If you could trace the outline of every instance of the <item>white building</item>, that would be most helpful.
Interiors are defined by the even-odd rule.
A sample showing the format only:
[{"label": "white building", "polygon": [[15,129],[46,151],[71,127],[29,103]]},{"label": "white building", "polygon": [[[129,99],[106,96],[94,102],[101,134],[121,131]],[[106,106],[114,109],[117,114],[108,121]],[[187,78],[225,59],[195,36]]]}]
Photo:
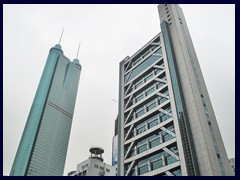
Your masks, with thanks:
[{"label": "white building", "polygon": [[198,60],[183,12],[179,5],[173,4],[160,4],[158,7],[160,22],[161,32],[152,39],[134,54],[123,59],[120,63],[119,94],[118,131],[118,176],[227,176],[232,175],[229,164],[226,152],[218,125],[204,80]]},{"label": "white building", "polygon": [[102,153],[103,155],[104,151],[102,148],[98,147],[93,147],[89,150],[91,154],[91,155],[88,159],[78,164],[77,167],[76,171],[72,171],[68,173],[68,176],[115,176],[116,174],[116,168],[103,162]]}]

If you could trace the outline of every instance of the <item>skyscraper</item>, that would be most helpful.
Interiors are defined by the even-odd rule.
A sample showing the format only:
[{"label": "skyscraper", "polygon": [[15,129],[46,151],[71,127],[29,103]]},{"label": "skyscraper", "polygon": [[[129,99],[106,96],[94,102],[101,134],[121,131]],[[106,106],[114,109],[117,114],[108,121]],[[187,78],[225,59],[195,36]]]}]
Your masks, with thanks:
[{"label": "skyscraper", "polygon": [[72,62],[63,54],[63,50],[61,49],[61,45],[58,44],[53,47],[50,50],[38,88],[34,98],[32,106],[25,126],[17,152],[14,161],[10,174],[12,176],[59,176],[63,175],[71,127],[75,104],[81,70],[81,66],[78,59],[74,59]]},{"label": "skyscraper", "polygon": [[229,161],[232,172],[235,177],[235,158],[230,158]]},{"label": "skyscraper", "polygon": [[161,32],[152,39],[133,55],[130,57],[128,56],[120,62],[119,97],[118,132],[118,175],[131,176],[137,176],[141,175],[148,176],[217,176],[232,175],[230,169],[226,152],[217,123],[207,90],[199,64],[185,19],[182,10],[179,5],[171,4],[160,4],[158,8],[160,20]]}]

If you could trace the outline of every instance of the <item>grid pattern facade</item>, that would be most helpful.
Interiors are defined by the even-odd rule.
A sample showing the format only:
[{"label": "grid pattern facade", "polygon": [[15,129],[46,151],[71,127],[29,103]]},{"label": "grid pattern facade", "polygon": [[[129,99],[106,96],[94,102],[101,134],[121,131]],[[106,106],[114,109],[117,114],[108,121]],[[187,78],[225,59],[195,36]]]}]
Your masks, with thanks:
[{"label": "grid pattern facade", "polygon": [[122,86],[123,96],[120,100],[123,114],[119,113],[119,124],[123,134],[119,135],[119,140],[122,144],[122,152],[119,152],[119,158],[124,157],[117,161],[121,167],[121,161],[123,165],[120,169],[118,165],[119,174],[124,176],[155,175],[173,175],[177,176],[181,175],[180,161],[174,124],[171,105],[169,98],[169,87],[167,83],[168,80],[166,76],[165,68],[165,64],[163,59],[162,50],[160,39],[160,34],[159,34],[154,38],[138,52],[130,58],[121,63],[122,65],[120,68],[123,77]]},{"label": "grid pattern facade", "polygon": [[[162,31],[163,35],[167,35],[163,27],[164,23],[168,30],[168,34],[171,40],[172,49],[172,53],[174,57],[174,61],[178,72],[178,81],[181,87],[182,91],[183,102],[185,105],[187,118],[188,130],[191,134],[190,139],[190,145],[193,157],[193,161],[196,171],[196,175],[209,175],[220,176],[231,175],[227,161],[227,155],[217,123],[208,93],[197,57],[182,9],[178,5],[172,4],[160,4],[158,7]],[[188,174],[191,174],[189,170]],[[166,44],[165,38],[164,41]]]},{"label": "grid pattern facade", "polygon": [[226,152],[217,123],[200,67],[182,10],[178,5],[172,4],[161,4],[158,6],[161,28],[161,32],[131,57],[126,57],[120,64],[119,95],[118,150],[118,175],[125,176],[159,176],[176,176],[180,175],[187,176],[219,176],[232,175],[228,161]]},{"label": "grid pattern facade", "polygon": [[51,49],[37,90],[27,122],[21,140],[10,175],[25,176],[59,176],[63,175],[68,144],[72,121],[80,74],[81,67],[77,59],[72,62],[64,56],[60,45],[57,45]]}]

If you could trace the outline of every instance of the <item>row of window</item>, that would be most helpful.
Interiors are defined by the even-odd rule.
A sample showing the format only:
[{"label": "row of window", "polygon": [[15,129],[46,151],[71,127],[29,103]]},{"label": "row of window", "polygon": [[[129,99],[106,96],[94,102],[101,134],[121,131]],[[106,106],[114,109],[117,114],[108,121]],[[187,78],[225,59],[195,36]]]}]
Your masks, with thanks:
[{"label": "row of window", "polygon": [[[149,129],[154,127],[160,123],[165,121],[169,119],[170,118],[172,117],[170,116],[169,115],[162,112],[158,112],[156,113],[158,114],[154,113],[152,115],[148,117],[144,120],[138,123],[136,123],[136,127],[131,130],[131,133],[130,131],[127,139],[130,139],[136,136],[137,135],[138,135]],[[125,131],[125,137],[128,134],[129,128],[126,128]]]},{"label": "row of window", "polygon": [[144,98],[150,95],[150,94],[158,89],[159,89],[166,83],[160,82],[156,82],[153,84],[148,88],[138,94],[137,94],[135,98],[133,98],[133,104],[138,102],[142,100]]},{"label": "row of window", "polygon": [[[147,56],[147,55],[155,50],[159,45],[155,45],[157,44],[153,45],[151,43],[151,45],[145,48],[142,52],[144,51],[144,53],[143,54],[139,54],[134,57],[130,62],[124,65],[125,71],[125,72],[132,68],[134,66],[142,59]],[[160,43],[160,38],[158,37],[152,42],[155,43]]]},{"label": "row of window", "polygon": [[[104,170],[104,167],[100,166],[95,164],[94,167],[98,169],[99,167],[99,169]],[[106,172],[110,172],[110,169],[106,168]]]},{"label": "row of window", "polygon": [[[173,136],[166,132],[162,130],[158,131],[153,134],[142,139],[137,141],[135,146],[132,147],[129,154],[130,156],[128,157],[132,157],[143,152],[147,151],[147,150],[152,148],[163,143],[168,141],[174,138]],[[170,131],[174,133],[175,133],[175,131],[174,127],[172,123],[171,123],[164,128],[166,128]],[[128,150],[129,148],[129,146],[125,146],[125,155]]]},{"label": "row of window", "polygon": [[[163,72],[165,71],[154,67],[154,68],[148,69],[147,72],[143,73],[145,74],[141,76],[135,80],[127,86],[125,88],[125,93],[126,93],[130,94],[131,92],[136,91],[141,87],[144,85],[142,84],[147,85],[150,80],[152,80],[153,77],[159,75],[159,79],[160,78],[164,80],[167,78],[163,76],[166,74]],[[164,63],[162,58],[160,61],[156,63],[156,65],[162,67],[163,70],[164,68]],[[130,86],[132,87],[129,87]]]},{"label": "row of window", "polygon": [[[125,131],[125,136],[129,133],[127,140],[128,139],[130,139],[144,132],[149,129],[154,127],[160,123],[165,121],[171,118],[172,116],[169,115],[162,112],[158,112],[156,115],[154,112],[153,116],[149,117],[144,121],[138,124],[135,125],[137,126],[130,131],[132,132],[127,132],[130,130],[126,128]],[[170,106],[164,110],[171,112]]]},{"label": "row of window", "polygon": [[130,81],[145,70],[147,68],[155,62],[161,57],[162,57],[162,48],[159,49],[149,57],[140,64],[130,72],[124,76],[125,82],[126,83]]},{"label": "row of window", "polygon": [[[128,111],[125,113],[125,117],[126,119],[129,115],[130,112],[130,121],[137,118],[154,108],[153,106],[155,106],[155,107],[160,104],[161,104],[167,100],[167,98],[160,96],[156,94],[155,99],[151,99],[155,96],[150,97],[152,98],[147,100],[149,101],[150,99],[150,102],[148,102],[144,105],[143,105],[137,109],[135,109],[137,107],[134,107],[134,110],[131,112],[132,111]],[[152,93],[156,91],[156,87],[154,86],[150,86],[152,87],[146,91],[145,92],[146,96],[148,96]],[[163,95],[167,96],[169,95],[168,91],[167,86],[160,90],[160,93],[165,94]],[[159,82],[156,86],[158,86],[160,89],[160,86],[162,86]],[[144,98],[144,97],[139,96],[138,98]],[[142,99],[138,100],[140,101]],[[156,105],[153,105],[154,104]]]},{"label": "row of window", "polygon": [[[130,107],[141,100],[145,97],[149,95],[154,91],[161,88],[165,83],[160,82],[156,81],[158,82],[152,81],[154,82],[149,82],[151,83],[147,85],[150,86],[137,93],[134,93],[132,97],[130,96],[127,98],[131,98],[131,101],[129,102],[128,103],[129,99],[125,99],[126,107],[126,108]],[[154,69],[151,73],[144,77],[136,87],[138,88],[139,87],[144,83],[149,81],[151,79],[156,75],[163,72],[159,69]],[[164,81],[165,79],[165,73],[163,73],[162,76],[158,76]],[[133,87],[132,89],[134,89]]]},{"label": "row of window", "polygon": [[[177,162],[178,160],[169,154],[164,151],[161,151],[157,153],[141,160],[136,163],[137,169],[139,171],[135,172],[135,167],[132,167],[132,169],[130,173],[130,175],[134,176],[135,175],[141,175],[151,171],[155,170],[173,163]],[[170,149],[171,151],[177,154],[178,154],[176,143],[170,147]],[[175,175],[181,175],[181,172],[173,170],[172,169],[172,173]],[[126,173],[129,167],[130,169],[130,163],[125,165],[125,171]]]}]

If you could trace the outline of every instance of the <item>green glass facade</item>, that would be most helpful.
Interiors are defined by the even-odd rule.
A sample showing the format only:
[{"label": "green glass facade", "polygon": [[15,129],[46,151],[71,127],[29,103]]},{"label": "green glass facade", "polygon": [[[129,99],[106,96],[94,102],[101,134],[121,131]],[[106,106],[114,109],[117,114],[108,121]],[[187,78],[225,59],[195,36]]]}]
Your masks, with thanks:
[{"label": "green glass facade", "polygon": [[10,176],[59,176],[63,175],[64,168],[67,150],[73,115],[81,70],[81,66],[76,58],[73,62],[72,62],[64,55],[60,45],[57,44],[55,47],[51,48],[44,69],[31,109],[24,130],[14,161],[10,174]]}]

